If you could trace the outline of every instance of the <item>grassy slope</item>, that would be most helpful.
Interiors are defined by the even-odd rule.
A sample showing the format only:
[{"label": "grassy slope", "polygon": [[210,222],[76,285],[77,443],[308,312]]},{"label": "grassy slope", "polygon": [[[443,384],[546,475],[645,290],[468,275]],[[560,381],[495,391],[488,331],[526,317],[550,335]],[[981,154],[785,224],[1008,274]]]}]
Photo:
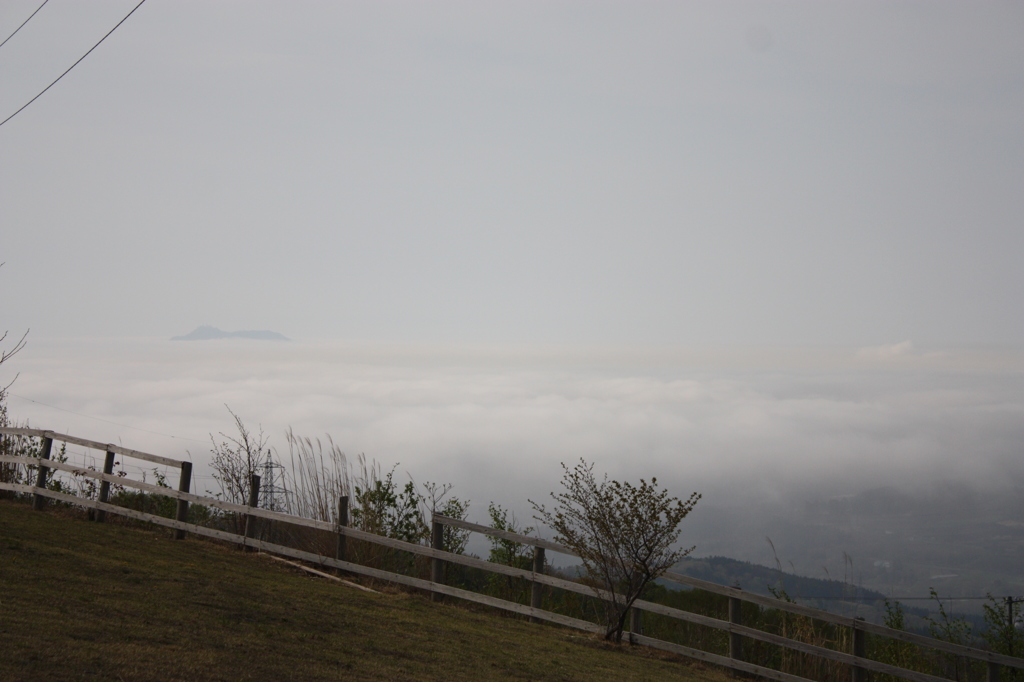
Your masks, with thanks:
[{"label": "grassy slope", "polygon": [[112,680],[384,679],[677,680],[727,681],[723,673],[640,648],[610,646],[590,635],[457,606],[432,604],[426,596],[395,592],[373,595],[309,576],[272,560],[196,539],[174,542],[167,531],[90,523],[78,516],[59,512],[33,513],[26,505],[0,500],[0,680],[37,680],[107,679]]}]

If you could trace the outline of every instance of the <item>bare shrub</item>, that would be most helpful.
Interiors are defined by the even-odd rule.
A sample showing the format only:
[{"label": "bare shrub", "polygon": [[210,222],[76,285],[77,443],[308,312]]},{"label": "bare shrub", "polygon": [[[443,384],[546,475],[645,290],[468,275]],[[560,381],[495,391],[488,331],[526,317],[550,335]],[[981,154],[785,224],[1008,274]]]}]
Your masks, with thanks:
[{"label": "bare shrub", "polygon": [[[23,437],[3,435],[0,439],[0,455],[20,455],[27,454]],[[0,463],[0,482],[9,483],[22,483],[27,473],[26,468],[16,464]],[[7,405],[7,391],[17,378],[17,373],[10,381],[0,387],[0,427],[10,426]],[[23,335],[10,349],[0,348],[0,365],[2,365],[25,347],[28,330]],[[0,346],[6,341],[9,332],[5,331],[0,336]],[[8,494],[7,491],[0,491],[0,495]],[[0,268],[4,264],[0,263]]]},{"label": "bare shrub", "polygon": [[[262,457],[266,448],[267,438],[261,428],[254,435],[245,425],[241,418],[225,405],[234,420],[238,436],[230,436],[222,432],[220,444],[211,433],[212,455],[211,466],[220,491],[216,496],[228,502],[244,505],[248,503],[251,487],[251,476],[258,473]],[[237,514],[224,515],[235,532],[242,532],[244,528],[244,517]]]}]

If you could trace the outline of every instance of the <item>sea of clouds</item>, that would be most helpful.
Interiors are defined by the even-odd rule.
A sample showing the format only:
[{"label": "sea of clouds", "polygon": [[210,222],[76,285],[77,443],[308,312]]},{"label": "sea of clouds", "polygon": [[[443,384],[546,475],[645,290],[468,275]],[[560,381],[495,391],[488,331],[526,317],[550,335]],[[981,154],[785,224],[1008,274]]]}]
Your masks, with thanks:
[{"label": "sea of clouds", "polygon": [[496,501],[529,522],[531,499],[539,501],[558,486],[562,464],[585,458],[615,479],[656,478],[680,497],[696,490],[705,495],[691,521],[709,537],[716,509],[749,510],[806,495],[851,494],[878,486],[919,487],[938,480],[958,480],[982,490],[1020,484],[1024,436],[1024,353],[1013,351],[916,351],[910,343],[867,349],[797,350],[661,350],[396,346],[326,342],[266,342],[239,340],[185,342],[151,339],[30,339],[30,346],[3,367],[5,382],[20,371],[9,398],[11,417],[34,426],[196,462],[197,490],[216,489],[209,470],[210,435],[233,434],[229,406],[252,430],[264,429],[277,458],[287,459],[286,429],[315,438],[329,435],[349,456],[361,453],[418,481],[452,482],[455,495],[472,501],[471,518],[485,522],[487,502]]}]

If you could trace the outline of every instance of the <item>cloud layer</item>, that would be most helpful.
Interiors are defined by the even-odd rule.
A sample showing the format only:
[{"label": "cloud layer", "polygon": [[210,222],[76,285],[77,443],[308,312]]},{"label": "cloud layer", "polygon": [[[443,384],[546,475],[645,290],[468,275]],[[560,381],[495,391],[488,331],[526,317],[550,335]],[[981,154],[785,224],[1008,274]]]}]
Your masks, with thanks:
[{"label": "cloud layer", "polygon": [[677,492],[704,491],[706,506],[778,500],[798,489],[841,495],[884,484],[912,486],[947,477],[987,487],[1015,478],[1024,435],[1024,380],[1018,356],[895,353],[821,352],[648,353],[562,349],[528,350],[482,348],[360,347],[342,344],[264,344],[241,341],[182,343],[148,340],[118,342],[80,341],[35,342],[19,359],[22,374],[12,390],[11,414],[38,426],[197,462],[199,475],[208,477],[209,434],[231,429],[227,404],[252,427],[262,426],[276,448],[285,448],[284,429],[315,437],[329,433],[350,455],[362,452],[388,466],[397,463],[418,480],[453,481],[459,495],[479,502],[481,510],[491,499],[526,514],[526,498],[538,499],[558,484],[561,463],[584,457],[615,478],[657,478]]}]

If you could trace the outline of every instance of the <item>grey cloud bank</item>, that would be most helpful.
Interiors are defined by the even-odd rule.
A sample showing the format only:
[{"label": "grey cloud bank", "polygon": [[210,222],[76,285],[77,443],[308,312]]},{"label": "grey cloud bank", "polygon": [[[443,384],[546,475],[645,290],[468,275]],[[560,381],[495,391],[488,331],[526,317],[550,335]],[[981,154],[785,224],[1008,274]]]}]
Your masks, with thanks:
[{"label": "grey cloud bank", "polygon": [[[13,389],[14,414],[47,428],[64,429],[105,442],[119,438],[137,448],[181,455],[186,448],[197,462],[206,462],[208,436],[230,426],[225,403],[252,425],[261,424],[280,448],[286,427],[311,437],[328,433],[351,454],[362,452],[385,463],[398,463],[418,478],[452,480],[469,496],[519,504],[558,481],[558,463],[586,456],[617,477],[658,477],[676,487],[726,491],[738,483],[748,496],[771,499],[804,484],[832,494],[852,493],[881,483],[906,485],[948,477],[985,487],[1019,482],[1020,443],[1024,442],[1024,358],[1019,354],[924,353],[866,360],[856,350],[788,352],[667,351],[647,354],[619,350],[517,349],[392,346],[385,348],[336,343],[257,344],[237,339],[209,345],[156,341],[56,340],[37,342],[21,356],[21,376]],[[25,402],[22,397],[93,417],[196,441],[177,441]]]}]

